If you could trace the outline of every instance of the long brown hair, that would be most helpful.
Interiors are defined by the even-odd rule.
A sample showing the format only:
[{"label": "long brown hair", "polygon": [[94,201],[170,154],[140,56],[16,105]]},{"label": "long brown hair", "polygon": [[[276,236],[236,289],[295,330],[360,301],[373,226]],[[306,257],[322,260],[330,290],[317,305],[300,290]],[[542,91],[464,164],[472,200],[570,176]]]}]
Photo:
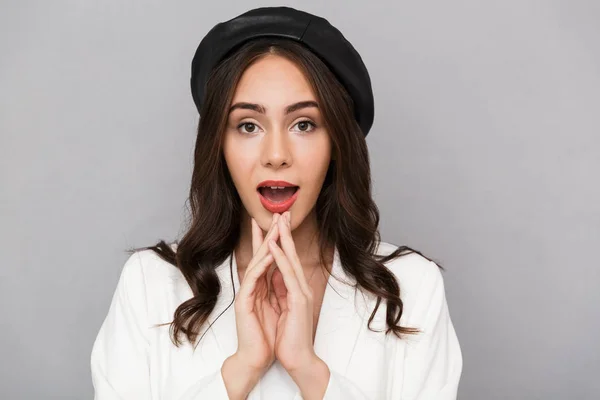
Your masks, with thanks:
[{"label": "long brown hair", "polygon": [[295,63],[305,74],[317,98],[332,144],[332,158],[315,208],[319,230],[319,249],[321,263],[325,266],[325,252],[329,245],[336,244],[344,271],[357,279],[357,287],[377,296],[377,302],[368,322],[369,327],[382,300],[387,301],[386,334],[391,331],[396,335],[418,333],[419,329],[398,326],[403,309],[399,285],[394,275],[383,263],[410,253],[422,253],[402,245],[386,257],[375,252],[380,236],[378,229],[379,210],[372,198],[370,165],[366,140],[354,116],[352,99],[323,61],[301,44],[292,40],[264,37],[247,42],[231,54],[213,70],[206,84],[205,98],[201,109],[194,155],[194,165],[189,196],[190,210],[189,228],[180,241],[175,252],[163,239],[153,246],[134,249],[130,251],[151,249],[166,261],[176,266],[185,278],[193,293],[193,297],[179,305],[174,314],[170,329],[172,341],[177,346],[181,345],[180,335],[184,334],[190,343],[195,342],[200,329],[214,308],[221,289],[215,268],[231,255],[240,237],[240,214],[243,206],[228,170],[222,151],[223,136],[230,106],[237,85],[244,71],[255,61],[268,54],[280,55]]}]

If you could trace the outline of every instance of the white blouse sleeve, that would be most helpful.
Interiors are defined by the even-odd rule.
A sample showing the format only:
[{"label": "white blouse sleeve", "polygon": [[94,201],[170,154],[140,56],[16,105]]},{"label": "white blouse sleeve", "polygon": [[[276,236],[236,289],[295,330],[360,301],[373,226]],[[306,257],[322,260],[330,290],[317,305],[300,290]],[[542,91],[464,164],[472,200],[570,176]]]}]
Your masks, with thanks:
[{"label": "white blouse sleeve", "polygon": [[446,299],[443,278],[438,266],[430,261],[413,306],[409,326],[420,328],[422,332],[416,335],[408,335],[408,343],[401,359],[396,359],[397,367],[401,367],[403,371],[403,379],[401,393],[390,393],[390,399],[415,400],[455,400],[457,396],[458,386],[462,370],[462,354],[456,333],[451,320]]},{"label": "white blouse sleeve", "polygon": [[[139,252],[136,252],[125,262],[107,315],[95,340],[91,354],[91,372],[95,395],[94,400],[158,399],[157,393],[153,393],[149,356],[150,342],[148,332],[151,327],[148,320],[147,307],[147,298],[144,271]],[[215,399],[229,400],[220,369],[208,376],[202,377],[178,400]]]}]

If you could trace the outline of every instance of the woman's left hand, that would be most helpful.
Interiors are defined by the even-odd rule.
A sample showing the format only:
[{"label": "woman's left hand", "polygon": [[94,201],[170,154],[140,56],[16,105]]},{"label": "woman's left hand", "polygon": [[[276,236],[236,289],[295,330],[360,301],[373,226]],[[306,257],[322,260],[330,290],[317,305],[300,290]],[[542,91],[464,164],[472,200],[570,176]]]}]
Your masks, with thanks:
[{"label": "woman's left hand", "polygon": [[310,367],[318,358],[315,353],[313,343],[313,293],[305,278],[303,269],[297,254],[291,233],[290,215],[288,211],[278,219],[281,247],[271,241],[269,247],[277,266],[272,275],[271,281],[280,310],[275,341],[275,355],[281,364],[290,374]]}]

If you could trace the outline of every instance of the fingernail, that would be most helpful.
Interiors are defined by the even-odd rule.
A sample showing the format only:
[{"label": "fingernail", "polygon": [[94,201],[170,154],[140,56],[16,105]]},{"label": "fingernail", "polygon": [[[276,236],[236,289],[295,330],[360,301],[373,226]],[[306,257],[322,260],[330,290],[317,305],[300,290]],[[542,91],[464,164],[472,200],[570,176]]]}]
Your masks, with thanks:
[{"label": "fingernail", "polygon": [[288,210],[286,217],[288,225],[289,223],[290,225],[291,219],[291,214]]}]

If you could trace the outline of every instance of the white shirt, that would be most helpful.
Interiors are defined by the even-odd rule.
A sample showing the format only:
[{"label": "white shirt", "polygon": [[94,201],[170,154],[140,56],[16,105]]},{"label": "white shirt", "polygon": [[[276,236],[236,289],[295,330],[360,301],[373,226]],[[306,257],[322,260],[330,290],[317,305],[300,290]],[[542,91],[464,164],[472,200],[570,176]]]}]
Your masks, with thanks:
[{"label": "white shirt", "polygon": [[[381,302],[371,326],[375,333],[366,327],[377,297],[352,287],[356,280],[343,271],[337,248],[335,248],[331,276],[326,287],[315,336],[315,352],[329,367],[330,377],[324,400],[455,400],[462,369],[462,353],[448,310],[442,276],[437,265],[416,254],[402,256],[386,263],[399,282],[404,308],[399,325],[420,328],[422,333],[399,339],[391,333],[385,336],[385,301]],[[175,308],[194,294],[179,270],[149,249],[132,254],[124,265],[107,315],[98,334],[91,353],[91,370],[96,400],[224,400],[228,398],[221,372],[222,362],[237,350],[237,341],[230,260],[233,268],[233,280],[236,294],[240,286],[235,256],[230,256],[216,268],[222,287],[217,303],[209,318],[209,324],[214,322],[195,350],[187,342],[178,349],[171,341],[168,325],[157,327],[153,324],[172,322]],[[249,394],[248,400],[302,400],[298,386],[276,360]],[[381,241],[376,253],[389,254],[398,247]]]}]

